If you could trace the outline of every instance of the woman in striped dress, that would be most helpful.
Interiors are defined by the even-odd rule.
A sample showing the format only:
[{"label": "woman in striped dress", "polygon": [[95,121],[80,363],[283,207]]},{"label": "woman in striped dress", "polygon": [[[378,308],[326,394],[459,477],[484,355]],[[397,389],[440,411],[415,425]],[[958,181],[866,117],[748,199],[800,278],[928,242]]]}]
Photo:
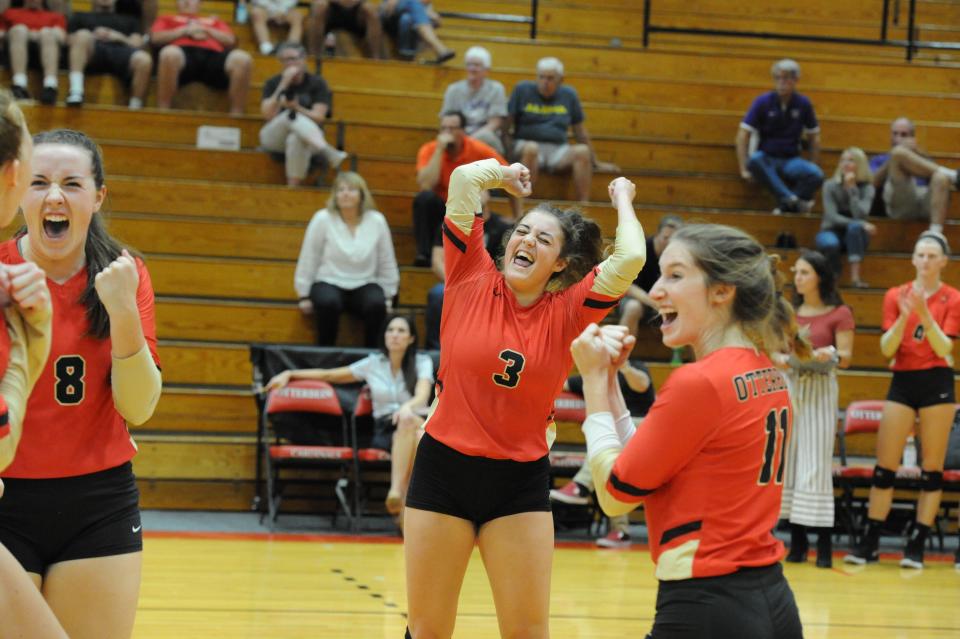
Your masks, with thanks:
[{"label": "woman in striped dress", "polygon": [[806,529],[813,527],[818,533],[816,566],[824,568],[832,567],[831,535],[834,523],[834,500],[832,480],[832,464],[838,405],[838,387],[835,369],[848,367],[851,362],[854,338],[854,319],[850,308],[844,304],[836,287],[836,278],[826,258],[820,252],[804,250],[793,267],[796,295],[794,301],[798,323],[813,347],[812,357],[804,362],[793,355],[784,361],[788,364],[795,410],[794,434],[790,441],[782,504],[782,517],[790,521],[791,545],[786,560],[790,562],[806,561],[809,545]]}]

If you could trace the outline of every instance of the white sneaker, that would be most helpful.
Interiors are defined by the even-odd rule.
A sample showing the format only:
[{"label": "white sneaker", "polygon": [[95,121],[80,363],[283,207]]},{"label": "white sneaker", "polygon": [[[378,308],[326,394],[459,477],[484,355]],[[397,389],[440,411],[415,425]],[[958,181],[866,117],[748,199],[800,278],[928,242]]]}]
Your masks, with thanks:
[{"label": "white sneaker", "polygon": [[267,56],[272,55],[274,50],[274,46],[269,42],[262,42],[259,46],[259,50],[262,55]]}]

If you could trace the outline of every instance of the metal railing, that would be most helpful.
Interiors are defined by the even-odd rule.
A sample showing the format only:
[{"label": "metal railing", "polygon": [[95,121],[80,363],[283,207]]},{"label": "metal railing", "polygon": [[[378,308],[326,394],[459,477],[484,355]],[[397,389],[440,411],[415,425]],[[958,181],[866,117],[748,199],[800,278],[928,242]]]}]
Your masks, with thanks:
[{"label": "metal railing", "polygon": [[[960,42],[923,41],[917,36],[916,15],[916,0],[909,0],[907,20],[907,39],[889,39],[888,34],[888,24],[890,20],[890,0],[883,0],[881,24],[879,26],[880,34],[878,39],[819,35],[811,35],[720,29],[664,26],[652,24],[652,0],[644,0],[643,27],[643,47],[648,47],[652,33],[665,33],[783,40],[904,47],[906,61],[912,61],[916,53],[921,49],[960,50]],[[898,24],[900,0],[894,0],[893,24]]]},{"label": "metal railing", "polygon": [[537,31],[538,0],[531,0],[531,11],[529,16],[510,14],[484,13],[470,12],[444,11],[439,11],[440,17],[445,17],[495,22],[530,24],[530,39],[536,39]]}]

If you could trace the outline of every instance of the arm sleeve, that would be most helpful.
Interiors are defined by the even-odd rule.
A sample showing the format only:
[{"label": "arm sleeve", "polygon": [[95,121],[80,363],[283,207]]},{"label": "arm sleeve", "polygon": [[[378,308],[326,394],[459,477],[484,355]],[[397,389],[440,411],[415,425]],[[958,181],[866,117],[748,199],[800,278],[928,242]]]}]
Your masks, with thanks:
[{"label": "arm sleeve", "polygon": [[741,128],[744,128],[752,132],[758,132],[763,122],[763,109],[761,103],[763,96],[758,96],[754,101],[741,122]]},{"label": "arm sleeve", "polygon": [[822,192],[822,198],[824,210],[822,224],[822,228],[827,229],[848,224],[855,220],[850,217],[846,216],[841,213],[839,197],[840,199],[843,188],[843,186],[834,179],[825,180]]},{"label": "arm sleeve", "polygon": [[809,99],[805,99],[805,101],[802,115],[804,127],[804,132],[809,133],[814,133],[819,132],[819,124],[815,113],[815,109]]},{"label": "arm sleeve", "polygon": [[144,264],[137,260],[140,280],[137,295],[137,299],[145,345],[141,350],[129,357],[121,359],[113,357],[111,371],[111,385],[115,407],[127,422],[136,425],[144,423],[152,416],[160,397],[162,389],[162,380],[157,349],[156,328],[153,287],[149,274]]},{"label": "arm sleeve", "polygon": [[642,226],[635,216],[631,219],[623,219],[617,227],[613,253],[600,264],[599,271],[593,286],[595,292],[612,297],[619,297],[626,293],[632,283],[636,280],[646,261],[646,242]]},{"label": "arm sleeve", "polygon": [[325,237],[326,226],[325,221],[327,216],[323,215],[325,210],[321,210],[314,215],[306,229],[295,272],[294,285],[298,298],[305,298],[309,295],[310,289],[316,278]]},{"label": "arm sleeve", "polygon": [[483,220],[478,215],[481,209],[480,196],[483,190],[499,186],[502,180],[502,171],[497,159],[487,159],[459,166],[453,172],[451,176],[445,217],[441,227],[444,237],[444,258],[446,281],[448,287],[478,274],[495,270],[493,260],[485,250],[483,234]]},{"label": "arm sleeve", "polygon": [[850,307],[846,305],[839,306],[837,311],[838,315],[834,331],[835,332],[855,330],[855,321],[854,316]]},{"label": "arm sleeve", "polygon": [[868,218],[873,202],[875,195],[875,188],[872,183],[858,185],[857,197],[851,197],[850,207],[852,217],[860,220],[864,220]]},{"label": "arm sleeve", "polygon": [[377,267],[376,282],[384,291],[386,297],[389,301],[397,294],[399,282],[399,271],[390,230],[386,218],[380,215],[381,229],[377,242]]}]

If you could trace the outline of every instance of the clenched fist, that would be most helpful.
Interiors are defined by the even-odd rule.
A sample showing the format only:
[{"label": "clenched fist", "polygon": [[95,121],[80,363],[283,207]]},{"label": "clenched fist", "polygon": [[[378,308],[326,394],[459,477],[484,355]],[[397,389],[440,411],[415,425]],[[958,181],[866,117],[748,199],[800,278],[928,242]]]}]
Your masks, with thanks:
[{"label": "clenched fist", "polygon": [[99,297],[109,315],[129,304],[136,308],[136,295],[139,283],[139,276],[136,261],[125,248],[118,258],[95,276],[95,288]]}]

